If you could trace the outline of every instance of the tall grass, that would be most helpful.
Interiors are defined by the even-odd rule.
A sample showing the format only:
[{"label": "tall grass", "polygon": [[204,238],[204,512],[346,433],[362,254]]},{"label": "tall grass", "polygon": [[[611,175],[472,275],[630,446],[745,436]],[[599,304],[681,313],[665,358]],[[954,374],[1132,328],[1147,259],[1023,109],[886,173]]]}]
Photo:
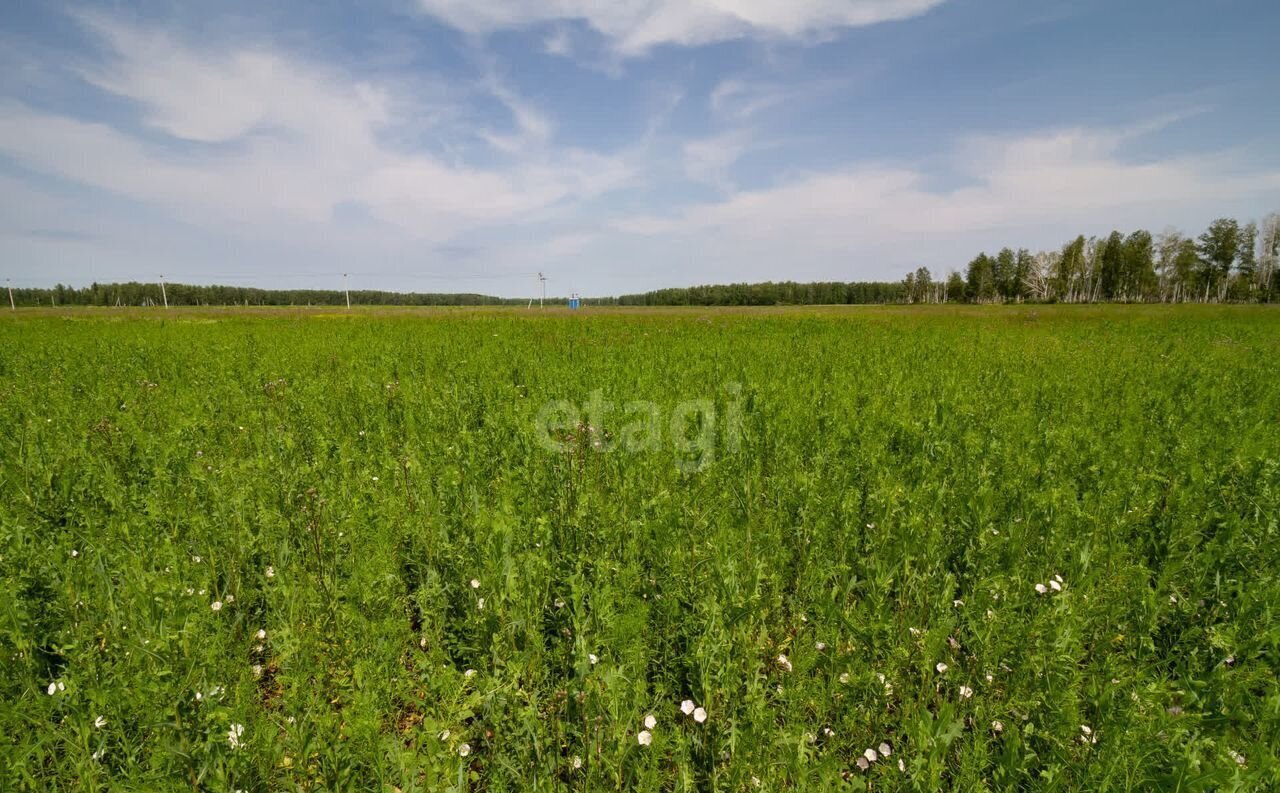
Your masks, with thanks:
[{"label": "tall grass", "polygon": [[[537,315],[521,312],[276,317],[173,313],[125,321],[82,315],[4,318],[0,331],[0,788],[7,790],[917,790],[962,789],[1263,790],[1280,786],[1280,694],[1276,685],[1280,562],[1280,314],[1260,309],[1062,309]],[[538,412],[555,399],[586,406],[595,391],[615,404],[647,399],[666,415],[685,400],[708,399],[721,430],[729,410],[741,410],[741,439],[694,467],[670,436],[648,451],[598,450],[622,430],[623,416],[570,428],[559,452],[538,442]],[[684,699],[706,709],[704,723],[680,711]]]}]

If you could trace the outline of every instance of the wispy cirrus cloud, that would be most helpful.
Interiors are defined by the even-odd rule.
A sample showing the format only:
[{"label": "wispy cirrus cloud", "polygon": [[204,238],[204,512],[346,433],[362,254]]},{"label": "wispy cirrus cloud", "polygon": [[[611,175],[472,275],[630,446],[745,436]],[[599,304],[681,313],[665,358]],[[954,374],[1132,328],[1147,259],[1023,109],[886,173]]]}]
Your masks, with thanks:
[{"label": "wispy cirrus cloud", "polygon": [[1074,128],[1011,136],[974,136],[958,141],[949,159],[951,178],[958,186],[937,189],[937,174],[920,166],[860,163],[799,175],[772,187],[738,191],[718,201],[693,204],[671,214],[627,217],[614,222],[615,231],[642,236],[672,236],[688,239],[724,239],[854,253],[912,240],[913,250],[922,253],[921,239],[936,239],[951,244],[997,232],[1014,245],[1020,239],[1030,246],[1036,229],[1068,223],[1082,231],[1128,220],[1145,223],[1207,202],[1261,199],[1280,193],[1280,168],[1254,164],[1230,151],[1164,157],[1137,162],[1122,157],[1122,147],[1168,124],[1171,118],[1116,128]]},{"label": "wispy cirrus cloud", "polygon": [[614,47],[623,55],[638,55],[663,44],[696,45],[746,37],[798,39],[836,29],[865,26],[916,17],[941,4],[946,0],[791,0],[782,3],[763,0],[622,0],[618,2],[595,2],[591,0],[419,0],[421,9],[468,33],[485,33],[555,21],[579,20],[611,41]]},{"label": "wispy cirrus cloud", "polygon": [[[126,127],[45,111],[11,100],[0,106],[0,150],[36,171],[164,207],[188,221],[261,227],[265,233],[274,224],[326,224],[333,220],[336,207],[353,204],[406,235],[442,241],[484,224],[507,224],[562,202],[587,199],[627,183],[634,168],[621,157],[553,145],[554,123],[498,80],[483,81],[483,88],[510,110],[512,130],[500,131],[476,124],[467,131],[509,159],[500,167],[471,165],[389,145],[385,131],[408,115],[394,85],[380,84],[283,52],[260,48],[220,50],[204,47],[160,29],[131,27],[92,14],[80,17],[111,53],[106,62],[79,68],[85,81],[139,106],[141,121],[156,135],[139,135]],[[165,138],[190,145],[175,148]]]}]

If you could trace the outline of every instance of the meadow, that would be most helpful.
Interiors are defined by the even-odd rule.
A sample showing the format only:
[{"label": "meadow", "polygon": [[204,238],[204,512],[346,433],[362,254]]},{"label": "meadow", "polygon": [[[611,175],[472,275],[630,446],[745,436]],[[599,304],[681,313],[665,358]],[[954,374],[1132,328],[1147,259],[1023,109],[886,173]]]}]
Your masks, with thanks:
[{"label": "meadow", "polygon": [[16,311],[0,318],[0,789],[16,791],[205,789],[223,791],[1273,790],[1280,788],[1280,531],[1280,312],[1266,307],[994,306],[730,310]]}]

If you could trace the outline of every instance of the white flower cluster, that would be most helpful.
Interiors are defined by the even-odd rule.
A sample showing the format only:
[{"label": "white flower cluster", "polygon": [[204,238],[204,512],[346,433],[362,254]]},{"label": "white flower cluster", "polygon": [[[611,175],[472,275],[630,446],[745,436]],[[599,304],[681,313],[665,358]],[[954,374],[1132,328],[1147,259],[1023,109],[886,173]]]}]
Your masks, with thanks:
[{"label": "white flower cluster", "polygon": [[1056,593],[1063,590],[1065,583],[1060,575],[1056,575],[1048,582],[1048,586],[1042,583],[1035,584],[1035,591],[1039,594],[1043,595],[1049,593],[1051,590]]}]

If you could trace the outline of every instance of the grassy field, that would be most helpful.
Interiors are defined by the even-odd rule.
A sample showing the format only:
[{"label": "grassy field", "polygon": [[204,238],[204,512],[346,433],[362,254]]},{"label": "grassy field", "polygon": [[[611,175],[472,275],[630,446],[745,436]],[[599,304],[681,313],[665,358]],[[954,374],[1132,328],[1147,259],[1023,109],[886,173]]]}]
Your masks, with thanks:
[{"label": "grassy field", "polygon": [[15,312],[0,320],[0,790],[765,790],[1273,790],[1280,786],[1280,531],[1280,311],[1259,308],[974,307],[719,311],[147,311]]}]

